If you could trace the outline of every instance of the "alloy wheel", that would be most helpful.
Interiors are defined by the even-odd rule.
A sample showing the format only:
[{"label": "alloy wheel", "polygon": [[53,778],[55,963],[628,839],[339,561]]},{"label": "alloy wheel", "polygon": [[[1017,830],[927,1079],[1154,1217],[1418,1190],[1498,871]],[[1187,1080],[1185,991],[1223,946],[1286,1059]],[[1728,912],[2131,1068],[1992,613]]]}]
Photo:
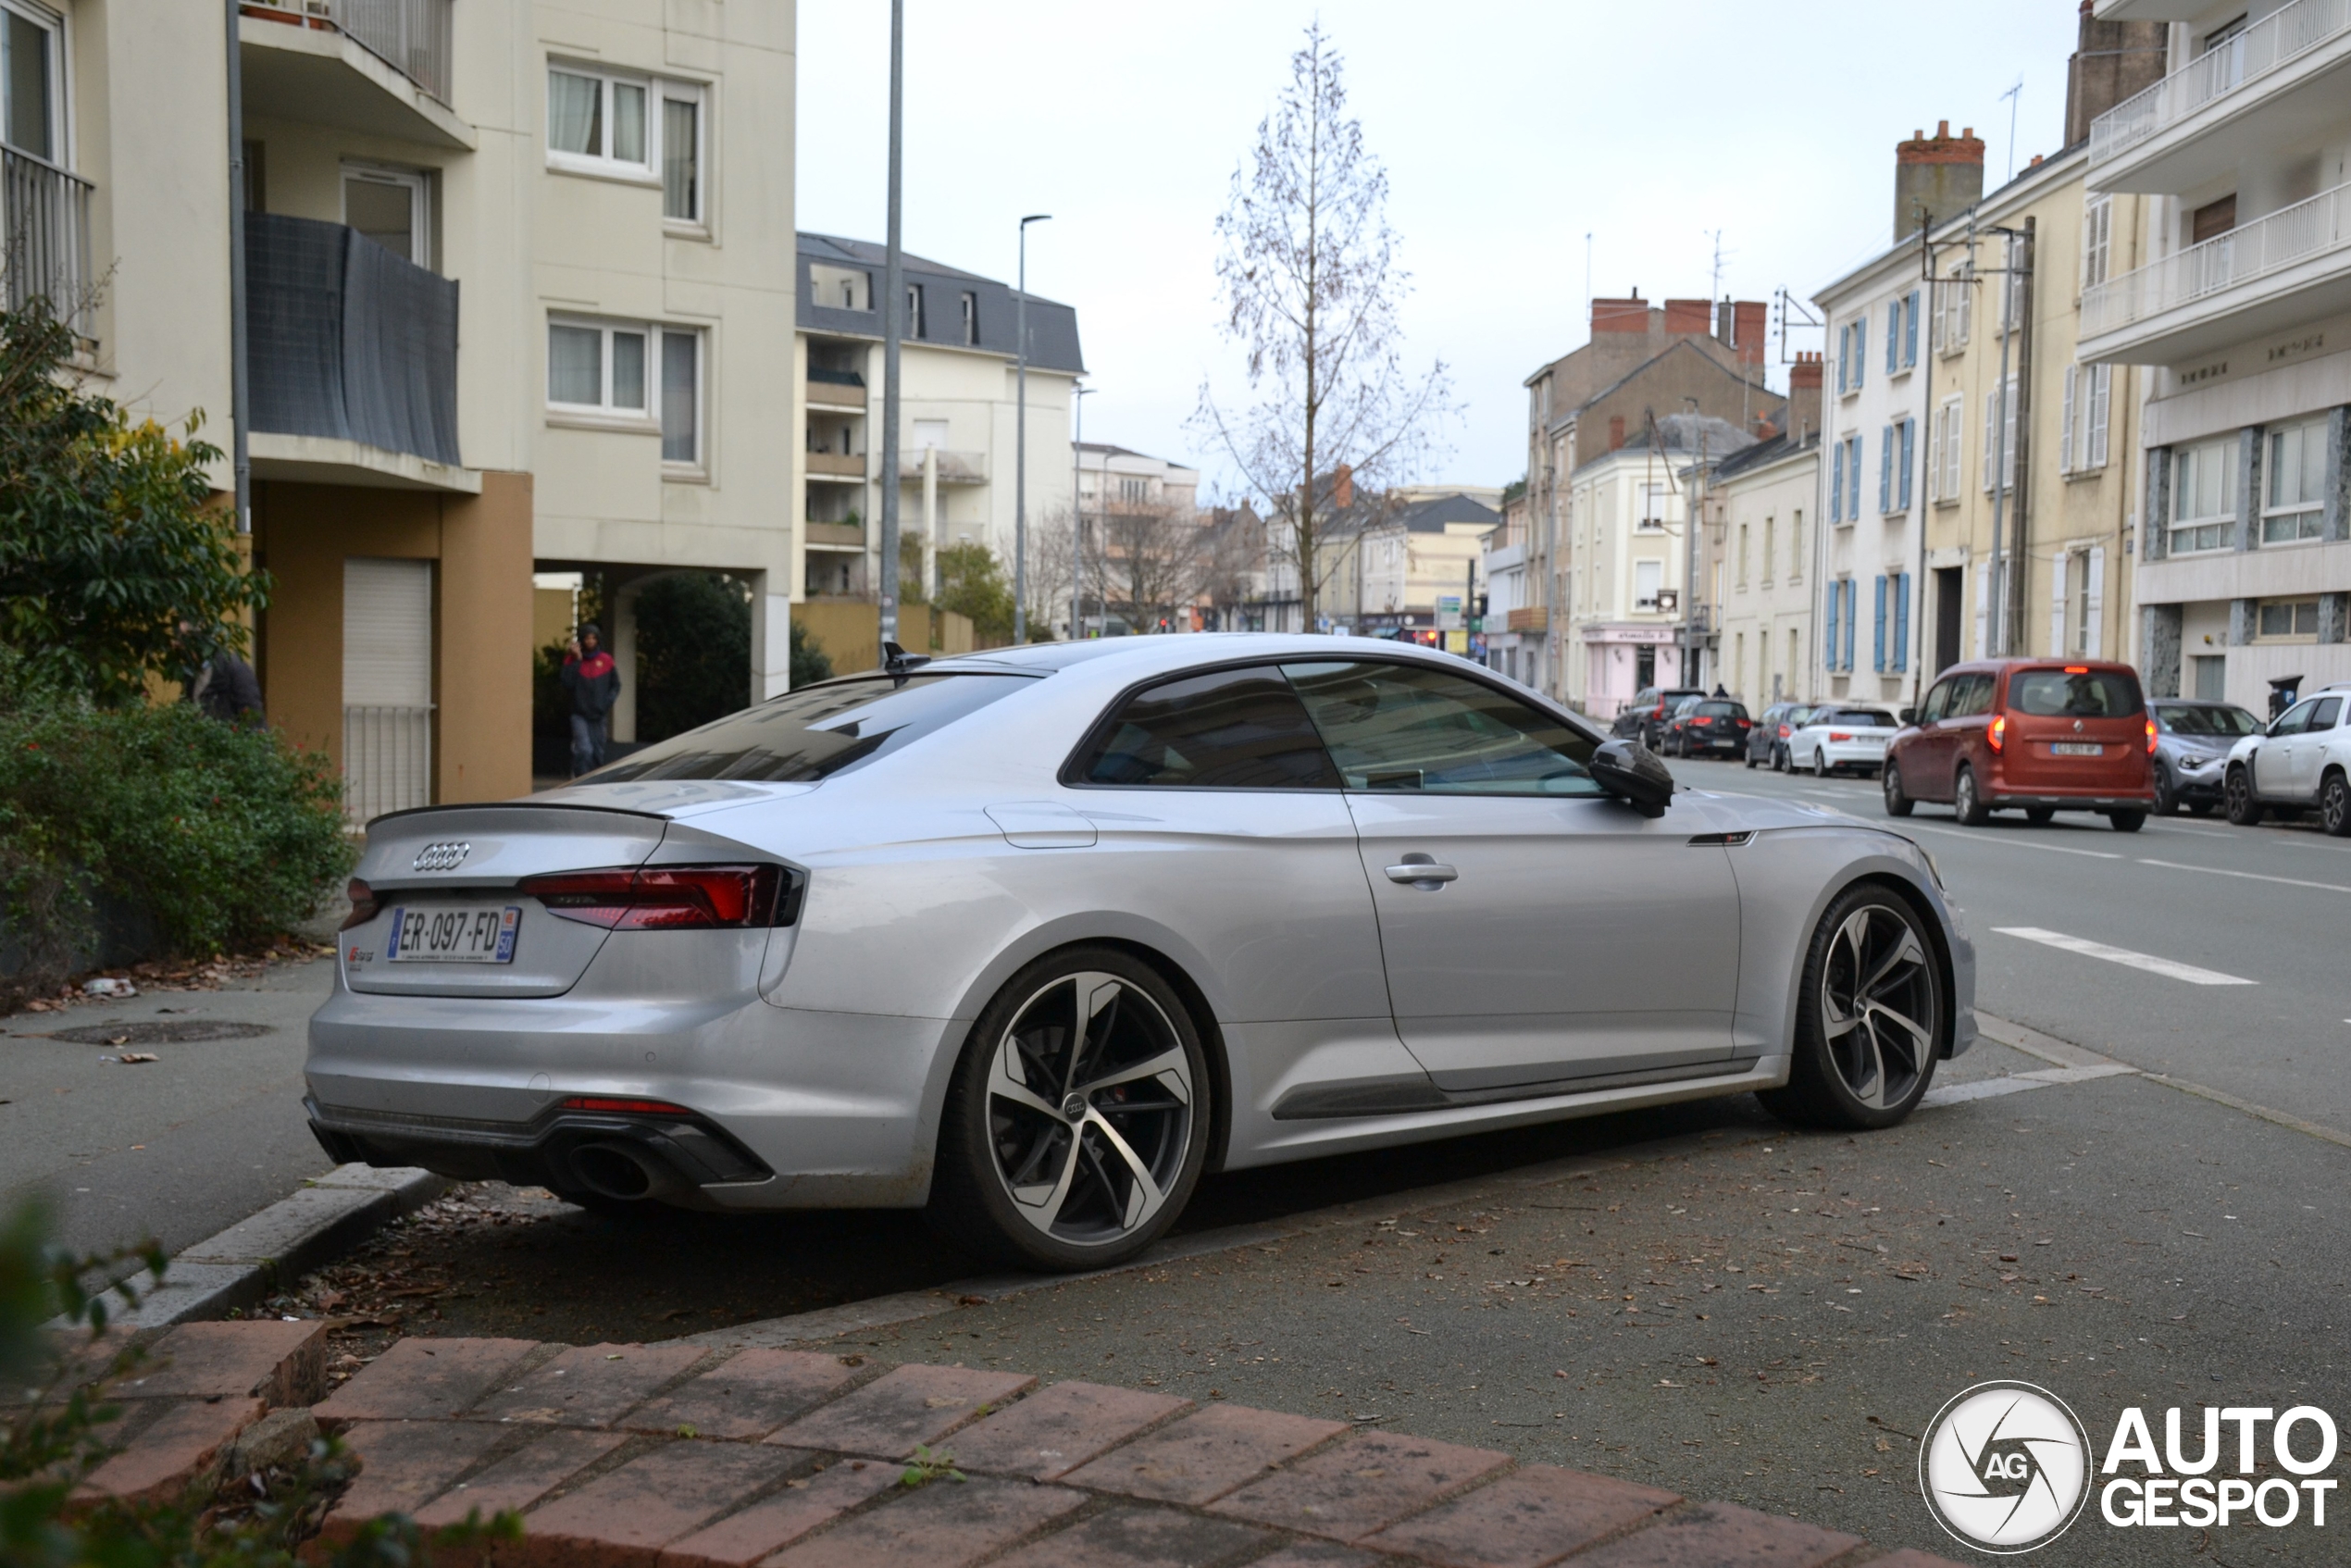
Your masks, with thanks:
[{"label": "alloy wheel", "polygon": [[1911,922],[1893,907],[1872,902],[1854,911],[1837,927],[1821,973],[1820,1014],[1829,1058],[1847,1091],[1867,1109],[1883,1111],[1902,1104],[1931,1067],[1936,1047],[1941,1002],[1934,969],[1925,943]]},{"label": "alloy wheel", "polygon": [[995,1172],[1017,1213],[1037,1231],[1066,1245],[1110,1245],[1151,1223],[1181,1176],[1199,1098],[1189,1058],[1173,1024],[1153,997],[1118,975],[1085,970],[1054,979],[1024,1002],[995,1048],[986,1089],[988,1136]]},{"label": "alloy wheel", "polygon": [[2351,784],[2341,772],[2329,775],[2322,786],[2320,811],[2320,826],[2327,834],[2337,837],[2351,836]]}]

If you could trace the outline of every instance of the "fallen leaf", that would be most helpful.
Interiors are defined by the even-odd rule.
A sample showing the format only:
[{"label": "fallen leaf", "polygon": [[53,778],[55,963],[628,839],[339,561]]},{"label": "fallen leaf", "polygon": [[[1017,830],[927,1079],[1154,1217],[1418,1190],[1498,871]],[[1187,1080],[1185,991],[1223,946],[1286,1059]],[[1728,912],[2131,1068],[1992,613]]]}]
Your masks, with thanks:
[{"label": "fallen leaf", "polygon": [[137,1052],[122,1052],[117,1059],[123,1064],[129,1064],[154,1063],[159,1060],[155,1053]]}]

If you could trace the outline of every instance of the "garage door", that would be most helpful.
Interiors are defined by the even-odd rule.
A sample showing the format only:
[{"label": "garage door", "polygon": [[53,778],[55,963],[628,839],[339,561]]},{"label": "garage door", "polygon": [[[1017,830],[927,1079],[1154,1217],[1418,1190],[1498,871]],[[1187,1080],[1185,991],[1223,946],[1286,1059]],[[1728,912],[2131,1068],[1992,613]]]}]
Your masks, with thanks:
[{"label": "garage door", "polygon": [[430,803],[432,596],[432,565],[429,561],[355,557],[345,559],[342,691],[347,815],[355,822]]}]

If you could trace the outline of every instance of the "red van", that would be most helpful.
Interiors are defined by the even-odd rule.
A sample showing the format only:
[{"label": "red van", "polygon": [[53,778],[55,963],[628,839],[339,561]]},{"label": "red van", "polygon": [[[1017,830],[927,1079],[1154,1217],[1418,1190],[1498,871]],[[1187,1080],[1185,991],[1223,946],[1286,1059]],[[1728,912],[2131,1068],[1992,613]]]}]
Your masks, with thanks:
[{"label": "red van", "polygon": [[1949,803],[1962,825],[1980,826],[1995,809],[2022,809],[2031,822],[2046,822],[2059,810],[2100,812],[2118,831],[2137,831],[2156,803],[2151,760],[2158,735],[2133,670],[2127,665],[2093,661],[2009,659],[1966,663],[1947,668],[1930,688],[1913,721],[1890,741],[1881,780],[1887,814],[1908,816],[1915,802]]}]

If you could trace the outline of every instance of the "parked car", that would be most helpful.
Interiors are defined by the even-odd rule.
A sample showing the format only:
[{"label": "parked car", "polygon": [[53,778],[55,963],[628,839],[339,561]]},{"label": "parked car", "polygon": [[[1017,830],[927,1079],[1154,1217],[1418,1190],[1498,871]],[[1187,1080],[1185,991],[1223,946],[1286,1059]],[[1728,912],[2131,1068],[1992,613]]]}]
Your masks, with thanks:
[{"label": "parked car", "polygon": [[2223,802],[2227,759],[2237,740],[2262,732],[2264,725],[2248,711],[2227,703],[2156,698],[2147,703],[2158,733],[2153,765],[2157,815],[2170,815],[2183,806],[2194,815],[2208,815]]},{"label": "parked car", "polygon": [[1893,713],[1883,709],[1823,703],[1806,714],[1786,742],[1790,768],[1809,766],[1816,776],[1824,778],[1848,768],[1874,775],[1883,764],[1887,743],[1900,728]]},{"label": "parked car", "polygon": [[1643,688],[1615,717],[1611,731],[1615,738],[1638,738],[1652,751],[1657,750],[1662,728],[1683,700],[1703,698],[1706,693],[1698,688]]},{"label": "parked car", "polygon": [[1782,702],[1769,706],[1749,732],[1748,767],[1765,764],[1776,771],[1786,772],[1788,765],[1785,743],[1797,728],[1816,704],[1808,703]]},{"label": "parked car", "polygon": [[1961,824],[1978,827],[1996,809],[2022,809],[2031,822],[2047,822],[2059,810],[2099,812],[2120,831],[2137,831],[2157,802],[2150,763],[2159,736],[2132,666],[2117,663],[2013,659],[1968,663],[1948,668],[1929,691],[1913,725],[1904,728],[1889,746],[1881,782],[1888,815],[1908,815],[1916,801],[1949,802]]},{"label": "parked car", "polygon": [[1679,757],[1723,755],[1735,756],[1743,753],[1754,724],[1742,704],[1729,700],[1707,698],[1686,701],[1667,724],[1663,737],[1662,753]]},{"label": "parked car", "polygon": [[2337,683],[2294,704],[2265,728],[2236,742],[2227,757],[2224,788],[2229,821],[2239,826],[2256,826],[2266,814],[2289,821],[2297,819],[2306,809],[2316,809],[2321,828],[2331,836],[2351,836],[2351,683]]},{"label": "parked car", "polygon": [[[309,1024],[305,1111],[332,1158],[540,1185],[612,1212],[925,1206],[944,1231],[1035,1267],[1082,1269],[1134,1254],[1174,1223],[1201,1174],[1753,1089],[1784,1116],[1852,1129],[1899,1122],[1972,1034],[1973,958],[1927,856],[1895,833],[1785,803],[1677,790],[1656,758],[1474,665],[1404,643],[1249,635],[1125,638],[997,650],[812,684],[639,751],[564,788],[514,801],[396,812],[369,824],[329,998]],[[1657,987],[1658,933],[1673,938],[1676,983]]]}]

